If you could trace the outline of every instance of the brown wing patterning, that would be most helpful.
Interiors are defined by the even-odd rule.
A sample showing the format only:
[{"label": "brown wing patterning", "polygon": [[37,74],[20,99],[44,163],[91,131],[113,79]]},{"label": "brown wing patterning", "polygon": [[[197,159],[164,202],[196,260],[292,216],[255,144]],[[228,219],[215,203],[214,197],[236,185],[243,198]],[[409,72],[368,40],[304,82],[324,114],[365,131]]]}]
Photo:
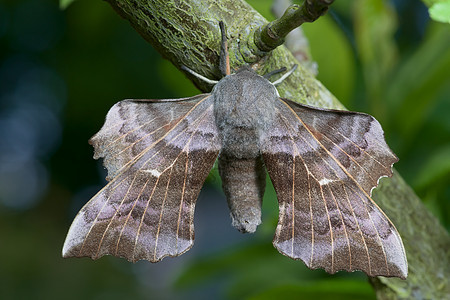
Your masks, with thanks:
[{"label": "brown wing patterning", "polygon": [[339,270],[362,270],[370,276],[394,276],[405,278],[407,274],[407,264],[404,249],[399,235],[392,223],[371,198],[371,191],[377,185],[379,177],[392,175],[391,166],[397,159],[385,142],[381,126],[373,117],[360,113],[318,109],[294,103],[288,100],[280,99],[276,106],[277,116],[270,129],[264,135],[262,141],[263,158],[276,191],[279,202],[279,220],[274,240],[275,247],[283,254],[295,259],[302,259],[309,268],[323,268],[331,274]]},{"label": "brown wing patterning", "polygon": [[104,157],[104,163],[108,170],[110,182],[83,207],[76,217],[69,231],[63,250],[64,257],[75,257],[87,256],[95,259],[108,254],[123,257],[132,262],[143,259],[155,262],[166,256],[177,256],[188,250],[193,245],[193,218],[195,203],[202,186],[219,152],[220,144],[214,119],[212,97],[206,94],[174,103],[148,100],[124,100],[112,107],[102,129],[90,140],[95,148],[95,158]]}]

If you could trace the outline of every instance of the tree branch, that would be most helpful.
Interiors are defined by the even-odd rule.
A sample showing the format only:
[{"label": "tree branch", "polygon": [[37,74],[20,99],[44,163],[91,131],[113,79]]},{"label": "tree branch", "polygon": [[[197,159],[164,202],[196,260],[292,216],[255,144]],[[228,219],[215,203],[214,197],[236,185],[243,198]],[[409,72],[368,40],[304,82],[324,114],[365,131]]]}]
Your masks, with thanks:
[{"label": "tree branch", "polygon": [[[284,47],[279,47],[270,52],[262,54],[252,51],[257,48],[254,41],[254,31],[268,23],[264,18],[243,1],[237,0],[205,0],[201,1],[189,0],[168,1],[164,0],[107,0],[120,15],[130,21],[131,25],[166,58],[179,68],[184,65],[211,79],[220,79],[219,63],[220,35],[218,20],[224,21],[228,29],[230,64],[235,69],[250,61],[256,61],[260,54],[263,58],[252,65],[258,72],[263,73],[298,63],[290,52]],[[397,172],[391,179],[384,178],[374,193],[374,199],[396,225],[403,239],[409,263],[409,275],[407,280],[380,277],[371,280],[380,299],[443,299],[450,294],[450,238],[447,232],[423,205],[420,200],[403,180]],[[343,109],[343,107],[331,93],[304,68],[300,65],[295,72],[278,87],[280,95],[298,102],[321,107]],[[200,82],[195,78],[188,75],[201,91],[208,91],[210,87]]]},{"label": "tree branch", "polygon": [[[313,59],[310,52],[309,43],[301,27],[297,27],[290,32],[285,38],[284,44],[299,62],[306,68],[314,75],[317,76],[318,72],[318,68],[317,64]],[[276,18],[280,18],[284,13],[289,6],[293,4],[291,0],[273,0],[271,10],[273,14]]]},{"label": "tree branch", "polygon": [[312,22],[314,21],[327,12],[329,4],[330,6],[334,0],[305,0],[301,7],[295,3],[289,6],[281,17],[269,23],[263,27],[260,27],[255,33],[255,43],[260,51],[268,52],[274,49],[284,43],[284,40],[287,34],[305,22]]}]

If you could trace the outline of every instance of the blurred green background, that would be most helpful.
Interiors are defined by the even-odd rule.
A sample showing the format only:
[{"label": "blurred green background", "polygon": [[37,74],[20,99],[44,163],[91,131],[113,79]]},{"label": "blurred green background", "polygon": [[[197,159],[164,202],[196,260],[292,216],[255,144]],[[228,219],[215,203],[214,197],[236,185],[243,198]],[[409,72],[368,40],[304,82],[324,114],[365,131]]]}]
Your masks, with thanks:
[{"label": "blurred green background", "polygon": [[[199,93],[184,76],[165,60],[103,1],[76,0],[67,10],[60,10],[57,1],[17,0],[0,0],[0,299],[177,299],[182,298],[245,299],[374,299],[375,295],[365,276],[360,273],[329,275],[320,270],[310,271],[302,263],[293,261],[279,254],[271,245],[278,215],[276,198],[272,187],[268,186],[263,209],[263,223],[254,235],[243,235],[232,228],[217,172],[212,171],[197,203],[196,216],[196,243],[190,251],[178,258],[167,258],[157,264],[142,262],[132,264],[118,258],[106,257],[94,262],[89,259],[61,259],[61,250],[65,235],[76,213],[105,182],[101,163],[92,159],[93,151],[86,141],[101,127],[108,109],[116,102],[125,98],[173,98],[190,96]],[[329,14],[314,23],[302,26],[310,42],[312,55],[319,67],[318,77],[349,109],[366,112],[375,116],[383,126],[388,143],[401,160],[395,166],[448,231],[450,223],[450,25],[431,21],[424,3],[414,0],[356,0],[335,2]],[[251,4],[269,19],[273,19],[270,10],[271,1],[251,0]]]}]

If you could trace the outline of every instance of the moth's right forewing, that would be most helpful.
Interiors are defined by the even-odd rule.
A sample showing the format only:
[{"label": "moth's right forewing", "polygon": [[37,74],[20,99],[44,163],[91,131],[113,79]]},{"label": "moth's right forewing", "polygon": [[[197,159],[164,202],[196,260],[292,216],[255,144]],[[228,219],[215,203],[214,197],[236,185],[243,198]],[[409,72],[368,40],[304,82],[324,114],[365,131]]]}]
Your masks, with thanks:
[{"label": "moth's right forewing", "polygon": [[[155,263],[166,256],[177,256],[188,250],[193,245],[193,218],[195,202],[203,184],[218,155],[221,146],[214,120],[212,96],[202,95],[180,103],[155,103],[140,101],[123,101],[110,112],[104,127],[93,139],[97,154],[105,157],[107,167],[115,176],[107,185],[84,206],[76,217],[68,233],[63,250],[63,257],[79,257],[86,256],[96,259],[107,254],[126,258],[130,261],[145,259]],[[117,125],[113,124],[114,119],[120,121]],[[144,113],[150,114],[145,118]]]}]

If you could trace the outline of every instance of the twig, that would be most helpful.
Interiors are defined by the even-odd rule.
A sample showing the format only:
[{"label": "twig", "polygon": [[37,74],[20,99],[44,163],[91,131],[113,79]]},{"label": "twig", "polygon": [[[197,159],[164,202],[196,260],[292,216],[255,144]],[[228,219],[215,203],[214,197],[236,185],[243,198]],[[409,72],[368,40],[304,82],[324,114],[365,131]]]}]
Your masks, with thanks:
[{"label": "twig", "polygon": [[[301,27],[297,27],[290,32],[285,38],[285,42],[284,44],[301,64],[309,70],[312,74],[317,75],[318,73],[318,66],[311,56],[309,43]],[[281,18],[287,8],[292,4],[292,0],[274,0],[272,5],[271,10],[273,14],[276,18]]]},{"label": "twig", "polygon": [[268,52],[274,49],[284,43],[284,40],[287,34],[305,22],[313,22],[327,12],[329,4],[330,6],[334,0],[305,0],[305,2],[300,6],[296,4],[290,5],[281,18],[273,21],[262,27],[258,28],[255,32],[255,38],[254,36],[255,43],[259,50],[264,52]]}]

